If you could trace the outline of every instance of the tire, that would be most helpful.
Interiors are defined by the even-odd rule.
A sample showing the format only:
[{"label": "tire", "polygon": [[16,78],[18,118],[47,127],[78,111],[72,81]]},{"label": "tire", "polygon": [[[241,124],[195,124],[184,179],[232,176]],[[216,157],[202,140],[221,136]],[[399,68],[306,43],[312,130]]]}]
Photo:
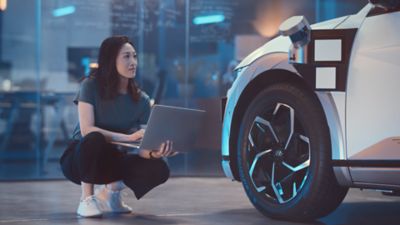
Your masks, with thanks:
[{"label": "tire", "polygon": [[275,84],[261,91],[250,104],[245,113],[240,127],[237,153],[239,174],[244,188],[248,197],[252,203],[261,213],[272,218],[296,221],[309,221],[326,215],[338,207],[346,195],[348,188],[339,186],[334,175],[331,165],[331,146],[328,126],[321,106],[315,94],[291,84]]}]

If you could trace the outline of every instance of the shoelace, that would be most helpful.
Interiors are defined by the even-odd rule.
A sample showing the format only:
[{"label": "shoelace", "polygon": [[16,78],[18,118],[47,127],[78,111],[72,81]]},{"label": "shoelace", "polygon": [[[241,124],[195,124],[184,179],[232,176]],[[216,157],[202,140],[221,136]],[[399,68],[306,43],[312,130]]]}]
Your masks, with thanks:
[{"label": "shoelace", "polygon": [[92,195],[87,197],[82,201],[87,205],[89,205],[92,200],[96,203],[97,203],[97,200],[94,195]]}]

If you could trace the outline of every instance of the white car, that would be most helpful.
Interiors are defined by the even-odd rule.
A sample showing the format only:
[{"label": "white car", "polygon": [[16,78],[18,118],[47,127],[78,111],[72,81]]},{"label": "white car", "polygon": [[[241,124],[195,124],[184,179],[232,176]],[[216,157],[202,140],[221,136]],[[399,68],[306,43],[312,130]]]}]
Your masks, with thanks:
[{"label": "white car", "polygon": [[254,206],[265,215],[275,218],[303,221],[323,217],[337,208],[344,198],[349,187],[377,189],[388,193],[399,194],[400,186],[400,0],[372,0],[356,14],[342,17],[309,26],[305,18],[301,16],[291,17],[280,26],[281,36],[275,38],[246,57],[236,68],[237,77],[229,91],[223,104],[224,108],[222,139],[222,166],[227,177],[242,182],[247,195]]}]

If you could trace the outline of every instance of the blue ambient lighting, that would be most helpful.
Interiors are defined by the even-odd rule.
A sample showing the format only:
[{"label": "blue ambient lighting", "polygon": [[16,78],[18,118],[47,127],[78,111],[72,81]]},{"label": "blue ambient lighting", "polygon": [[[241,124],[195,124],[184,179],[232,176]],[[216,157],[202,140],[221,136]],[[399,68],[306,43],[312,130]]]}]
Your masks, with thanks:
[{"label": "blue ambient lighting", "polygon": [[193,19],[193,23],[196,25],[206,24],[217,23],[223,22],[225,20],[225,16],[220,14],[216,15],[212,15],[202,16],[198,16]]},{"label": "blue ambient lighting", "polygon": [[81,60],[81,64],[84,68],[84,72],[85,76],[88,76],[90,72],[90,61],[89,57],[83,57]]},{"label": "blue ambient lighting", "polygon": [[67,15],[72,14],[75,12],[75,6],[66,6],[68,7],[64,7],[53,10],[53,13],[52,13],[54,17],[59,17]]}]

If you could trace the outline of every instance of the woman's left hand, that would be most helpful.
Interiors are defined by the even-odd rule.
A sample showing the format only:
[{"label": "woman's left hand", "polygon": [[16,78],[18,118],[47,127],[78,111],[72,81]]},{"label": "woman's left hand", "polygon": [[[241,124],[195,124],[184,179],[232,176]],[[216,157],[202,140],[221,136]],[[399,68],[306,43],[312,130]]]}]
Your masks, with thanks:
[{"label": "woman's left hand", "polygon": [[174,151],[173,150],[173,142],[168,140],[167,141],[162,143],[159,148],[159,149],[155,151],[151,151],[151,153],[150,153],[153,158],[157,158],[166,157],[174,156],[179,153]]}]

